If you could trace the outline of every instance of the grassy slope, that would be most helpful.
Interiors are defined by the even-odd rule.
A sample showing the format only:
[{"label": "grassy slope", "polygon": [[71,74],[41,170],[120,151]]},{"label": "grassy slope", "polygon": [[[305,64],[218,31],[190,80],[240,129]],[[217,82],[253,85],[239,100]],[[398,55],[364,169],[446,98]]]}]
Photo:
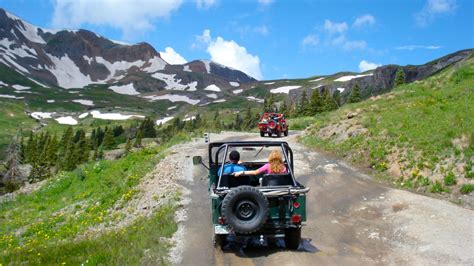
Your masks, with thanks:
[{"label": "grassy slope", "polygon": [[[298,119],[297,124],[313,123],[302,142],[307,145],[333,151],[354,161],[372,167],[387,177],[389,172],[396,184],[409,188],[415,188],[420,191],[438,192],[451,190],[456,193],[462,184],[472,183],[472,167],[474,151],[474,59],[471,58],[461,66],[452,67],[426,80],[398,87],[393,92],[380,97],[355,104],[349,104],[334,112],[322,114],[316,118]],[[350,112],[359,112],[354,121],[368,130],[368,134],[349,138],[339,141],[340,134],[330,137],[323,134],[325,129],[334,128],[347,122],[346,114]],[[444,179],[454,174],[457,187]],[[461,139],[462,145],[454,144]]]},{"label": "grassy slope", "polygon": [[80,170],[58,174],[39,190],[29,195],[19,195],[15,200],[0,204],[0,262],[5,264],[27,262],[31,264],[79,264],[87,262],[93,265],[98,263],[115,264],[119,262],[127,264],[138,264],[143,261],[143,250],[150,249],[149,260],[164,262],[169,244],[160,237],[170,237],[176,229],[174,218],[175,205],[164,206],[150,219],[138,220],[135,224],[116,232],[112,232],[79,240],[73,240],[78,236],[83,234],[89,227],[101,224],[113,224],[121,220],[120,216],[114,217],[108,216],[109,211],[118,201],[124,203],[129,200],[138,192],[135,188],[143,177],[153,168],[166,148],[188,137],[177,136],[168,143],[158,148],[142,150],[115,161],[102,161],[84,165]]}]

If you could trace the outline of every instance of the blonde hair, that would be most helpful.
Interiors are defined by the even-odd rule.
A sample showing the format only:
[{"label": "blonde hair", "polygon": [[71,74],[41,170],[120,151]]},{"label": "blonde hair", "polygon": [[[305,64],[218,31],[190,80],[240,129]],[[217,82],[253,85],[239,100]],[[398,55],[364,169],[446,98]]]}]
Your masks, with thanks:
[{"label": "blonde hair", "polygon": [[283,163],[282,155],[281,155],[280,151],[276,150],[272,150],[269,156],[270,169],[272,173],[281,173],[284,171],[285,167]]}]

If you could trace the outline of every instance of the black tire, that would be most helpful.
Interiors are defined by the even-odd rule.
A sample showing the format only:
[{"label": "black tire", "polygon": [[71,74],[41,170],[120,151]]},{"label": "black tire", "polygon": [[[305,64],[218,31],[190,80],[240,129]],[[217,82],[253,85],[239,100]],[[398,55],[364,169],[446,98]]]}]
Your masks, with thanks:
[{"label": "black tire", "polygon": [[257,189],[251,186],[240,186],[231,189],[231,190],[225,197],[222,203],[221,212],[226,222],[233,228],[236,233],[249,234],[258,231],[263,226],[267,219],[269,214],[269,203],[265,196]]},{"label": "black tire", "polygon": [[293,250],[297,250],[299,246],[301,238],[301,227],[297,228],[289,228],[285,230],[285,244],[286,248]]},{"label": "black tire", "polygon": [[276,134],[279,139],[281,136],[281,132],[279,129]]},{"label": "black tire", "polygon": [[260,136],[263,137],[264,137],[265,133],[266,132],[260,131]]},{"label": "black tire", "polygon": [[270,132],[268,132],[268,136],[271,137],[272,137],[272,133]]},{"label": "black tire", "polygon": [[285,137],[288,136],[288,130],[287,128],[284,132],[284,135]]}]

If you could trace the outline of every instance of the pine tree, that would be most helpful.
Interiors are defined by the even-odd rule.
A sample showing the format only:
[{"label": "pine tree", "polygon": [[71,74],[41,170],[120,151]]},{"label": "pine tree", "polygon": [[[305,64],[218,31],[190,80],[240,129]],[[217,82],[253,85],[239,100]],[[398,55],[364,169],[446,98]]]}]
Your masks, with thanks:
[{"label": "pine tree", "polygon": [[309,104],[307,96],[306,90],[303,90],[298,108],[297,114],[300,116],[305,116],[310,114],[309,109]]},{"label": "pine tree", "polygon": [[358,84],[356,84],[353,88],[351,92],[349,97],[348,102],[351,103],[359,102],[361,100],[360,93],[360,88]]},{"label": "pine tree", "polygon": [[286,117],[288,114],[288,108],[287,104],[285,100],[284,99],[280,107],[280,113],[284,114]]},{"label": "pine tree", "polygon": [[103,141],[103,145],[105,149],[110,149],[114,147],[115,143],[114,136],[112,130],[108,128],[106,128],[105,131],[104,139]]},{"label": "pine tree", "polygon": [[153,121],[150,117],[146,117],[142,122],[140,126],[141,131],[142,130],[144,139],[145,138],[156,138],[157,135],[156,130],[154,126],[155,126]]},{"label": "pine tree", "polygon": [[325,111],[331,111],[337,109],[337,106],[332,97],[328,89],[324,89],[323,91],[322,98],[322,110]]},{"label": "pine tree", "polygon": [[135,141],[133,146],[138,148],[142,146],[143,131],[140,129],[139,128],[136,134]]},{"label": "pine tree", "polygon": [[310,103],[311,108],[310,109],[311,115],[314,115],[322,111],[322,100],[320,94],[319,89],[315,89],[312,94],[311,96]]},{"label": "pine tree", "polygon": [[117,125],[119,126],[114,127],[113,131],[114,137],[117,137],[124,133],[124,129],[123,129],[122,125]]},{"label": "pine tree", "polygon": [[333,93],[332,97],[334,102],[335,102],[336,106],[336,109],[340,107],[341,105],[341,95],[339,90],[335,90]]},{"label": "pine tree", "polygon": [[398,69],[396,73],[394,85],[395,87],[405,84],[405,74],[402,68],[398,68]]},{"label": "pine tree", "polygon": [[243,119],[241,117],[239,113],[237,113],[236,116],[234,123],[234,129],[237,130],[241,130],[242,128]]},{"label": "pine tree", "polygon": [[132,146],[131,138],[129,137],[128,136],[127,141],[125,147],[125,154],[129,154],[131,152]]}]

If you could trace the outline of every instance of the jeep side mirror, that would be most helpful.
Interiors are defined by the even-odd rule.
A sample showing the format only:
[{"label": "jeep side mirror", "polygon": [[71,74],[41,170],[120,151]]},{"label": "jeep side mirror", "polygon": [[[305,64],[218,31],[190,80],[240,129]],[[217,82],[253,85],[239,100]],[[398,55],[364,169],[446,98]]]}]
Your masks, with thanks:
[{"label": "jeep side mirror", "polygon": [[197,165],[202,164],[202,157],[200,156],[193,156],[193,165]]},{"label": "jeep side mirror", "polygon": [[202,157],[200,156],[193,156],[193,165],[200,165],[204,166],[208,171],[209,169],[209,167],[204,164],[202,160]]}]

